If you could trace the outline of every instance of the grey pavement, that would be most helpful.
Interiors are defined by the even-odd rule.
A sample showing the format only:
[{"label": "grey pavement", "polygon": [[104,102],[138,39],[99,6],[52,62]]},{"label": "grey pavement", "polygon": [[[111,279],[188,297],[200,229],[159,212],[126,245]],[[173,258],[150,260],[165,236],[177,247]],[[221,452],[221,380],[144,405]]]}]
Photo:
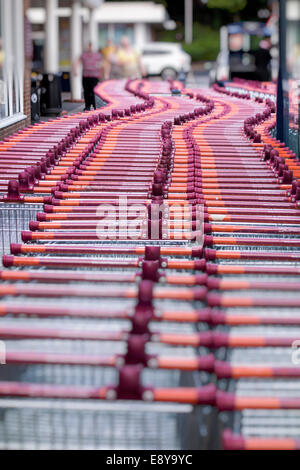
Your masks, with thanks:
[{"label": "grey pavement", "polygon": [[[190,73],[188,74],[186,84],[187,88],[209,88],[209,74],[207,70],[202,70],[192,69]],[[62,93],[62,110],[63,114],[67,113],[68,114],[82,112],[84,108],[84,102],[74,102],[70,101],[70,93]],[[47,121],[56,117],[57,116],[41,116],[41,121]],[[160,77],[152,77],[149,79],[155,81],[160,80]]]}]

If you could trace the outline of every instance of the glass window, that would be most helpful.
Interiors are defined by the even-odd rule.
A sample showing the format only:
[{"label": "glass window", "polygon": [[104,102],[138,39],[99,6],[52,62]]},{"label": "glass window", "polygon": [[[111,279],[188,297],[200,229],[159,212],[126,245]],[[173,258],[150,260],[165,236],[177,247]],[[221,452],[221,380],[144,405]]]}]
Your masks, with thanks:
[{"label": "glass window", "polygon": [[145,49],[144,51],[143,49],[142,55],[146,56],[147,55],[162,55],[169,54],[173,51],[167,50],[162,50],[156,49],[153,50],[149,49]]},{"label": "glass window", "polygon": [[115,24],[111,23],[109,24],[99,24],[98,29],[98,45],[100,48],[105,47],[106,43],[108,39],[112,40],[114,44],[119,44],[123,36],[127,36],[133,45],[134,39],[134,32],[133,25],[121,24]]},{"label": "glass window", "polygon": [[108,25],[104,24],[100,24],[98,27],[98,47],[101,48],[105,47],[107,41],[109,37],[108,29]]},{"label": "glass window", "polygon": [[59,59],[60,57],[59,63],[61,70],[65,71],[70,69],[70,57],[71,53],[70,50],[70,18],[59,18]]},{"label": "glass window", "polygon": [[115,24],[114,27],[114,37],[113,39],[115,44],[119,44],[123,36],[127,36],[128,37],[131,44],[133,44],[134,36],[134,32],[133,27],[132,25],[122,24]]},{"label": "glass window", "polygon": [[23,112],[23,92],[24,70],[24,29],[23,0],[0,0],[0,125],[6,124],[3,119],[12,117]]}]

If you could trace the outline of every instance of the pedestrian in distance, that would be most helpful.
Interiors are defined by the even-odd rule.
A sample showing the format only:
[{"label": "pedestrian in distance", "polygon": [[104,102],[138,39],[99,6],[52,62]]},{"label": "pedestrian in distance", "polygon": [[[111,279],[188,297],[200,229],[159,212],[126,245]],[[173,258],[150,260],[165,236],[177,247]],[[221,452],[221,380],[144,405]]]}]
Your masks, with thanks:
[{"label": "pedestrian in distance", "polygon": [[266,39],[259,42],[259,49],[254,53],[256,70],[256,76],[257,80],[262,81],[271,81],[271,70],[270,66],[272,58],[270,51],[270,46],[269,41]]},{"label": "pedestrian in distance", "polygon": [[111,39],[107,39],[106,44],[101,50],[100,52],[102,53],[104,61],[104,79],[106,80],[112,78],[119,78],[112,75],[114,75],[114,71],[112,66],[115,62],[114,59],[116,55],[118,49],[117,47]]},{"label": "pedestrian in distance", "polygon": [[82,64],[82,82],[84,93],[85,106],[84,110],[90,110],[91,106],[96,110],[96,105],[95,98],[94,89],[98,82],[103,79],[104,75],[104,63],[102,54],[99,52],[94,52],[92,48],[92,44],[90,42],[87,50],[83,52],[77,60],[74,65],[73,73],[78,76],[78,71],[80,63]]},{"label": "pedestrian in distance", "polygon": [[136,79],[140,78],[145,75],[143,66],[140,55],[131,45],[129,40],[127,36],[124,36],[121,40],[120,46],[117,53],[116,58],[117,64],[119,65],[121,72],[121,76],[124,78]]}]

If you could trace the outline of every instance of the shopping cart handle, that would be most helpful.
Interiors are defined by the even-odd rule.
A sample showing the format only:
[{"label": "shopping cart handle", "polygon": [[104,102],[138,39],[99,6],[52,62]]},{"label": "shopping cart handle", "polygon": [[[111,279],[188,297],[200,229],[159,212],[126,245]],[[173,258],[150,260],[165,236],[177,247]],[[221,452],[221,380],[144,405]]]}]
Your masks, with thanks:
[{"label": "shopping cart handle", "polygon": [[127,352],[125,356],[125,360],[126,364],[142,364],[146,365],[148,361],[151,357],[147,354],[145,349],[147,341],[149,340],[149,335],[145,334],[132,334],[132,333],[128,335],[127,344]]},{"label": "shopping cart handle", "polygon": [[289,191],[287,191],[287,196],[295,196],[298,188],[300,188],[300,181],[296,180],[295,179],[292,183],[291,190]]},{"label": "shopping cart handle", "polygon": [[279,178],[279,184],[291,184],[293,180],[293,171],[291,170],[284,170],[281,178]]},{"label": "shopping cart handle", "polygon": [[154,401],[165,402],[187,403],[195,405],[215,405],[216,389],[216,385],[210,384],[205,386],[197,388],[181,387],[183,388],[175,388],[153,389],[153,395]]},{"label": "shopping cart handle", "polygon": [[209,277],[208,278],[206,284],[207,288],[210,290],[215,290],[219,289],[221,280],[219,278]]},{"label": "shopping cart handle", "polygon": [[214,364],[214,371],[217,377],[220,378],[228,378],[232,377],[232,369],[231,364],[225,361],[216,360]]},{"label": "shopping cart handle", "polygon": [[207,302],[210,307],[220,306],[222,303],[222,296],[221,294],[213,293],[209,293],[207,296]]},{"label": "shopping cart handle", "polygon": [[21,250],[22,244],[15,243],[11,243],[10,246],[10,251],[12,255],[16,255],[21,254]]},{"label": "shopping cart handle", "polygon": [[3,255],[2,259],[2,263],[4,267],[9,267],[13,266],[13,264],[14,256],[10,255]]},{"label": "shopping cart handle", "polygon": [[143,280],[139,283],[138,292],[138,302],[137,307],[152,307],[153,293],[153,282],[149,280]]},{"label": "shopping cart handle", "polygon": [[201,387],[202,388],[197,388],[197,404],[209,404],[214,405],[215,403],[217,387],[213,384],[209,384],[209,385]]},{"label": "shopping cart handle", "polygon": [[246,444],[245,440],[242,436],[238,435],[234,435],[230,429],[224,429],[222,433],[222,446],[224,450],[245,450],[246,448]]},{"label": "shopping cart handle", "polygon": [[56,200],[51,196],[44,196],[43,200],[44,204],[49,205],[57,205],[59,204],[58,200]]},{"label": "shopping cart handle", "polygon": [[2,200],[4,200],[6,202],[14,202],[18,201],[19,202],[23,200],[24,198],[25,197],[20,194],[20,186],[18,181],[16,180],[10,180],[8,183],[8,189],[7,194],[3,196]]},{"label": "shopping cart handle", "polygon": [[39,230],[39,222],[37,221],[32,220],[30,221],[29,222],[29,228],[32,232],[33,231]]},{"label": "shopping cart handle", "polygon": [[24,243],[25,243],[32,240],[32,232],[30,231],[21,231],[21,238]]},{"label": "shopping cart handle", "polygon": [[201,247],[197,247],[199,248],[192,248],[192,257],[195,258],[201,258],[203,253],[203,248]]},{"label": "shopping cart handle", "polygon": [[211,309],[211,314],[209,318],[209,322],[210,322],[214,325],[219,325],[219,324],[223,325],[226,324],[226,313],[220,310],[218,311],[212,311]]},{"label": "shopping cart handle", "polygon": [[[204,235],[204,246],[212,246],[214,243],[214,237],[210,235]],[[206,226],[204,228],[205,230],[206,233],[208,230],[208,226],[210,226],[210,224],[203,224]],[[205,255],[206,257],[206,254]]]},{"label": "shopping cart handle", "polygon": [[216,395],[216,405],[220,412],[221,411],[230,410],[234,410],[235,408],[235,395],[231,393],[220,390],[217,390]]},{"label": "shopping cart handle", "polygon": [[195,287],[193,291],[194,296],[194,300],[200,301],[204,301],[206,299],[207,295],[207,288],[205,287]]},{"label": "shopping cart handle", "polygon": [[53,208],[55,207],[51,204],[44,204],[44,212],[47,213],[53,213]]},{"label": "shopping cart handle", "polygon": [[143,369],[143,365],[138,364],[123,365],[119,370],[119,381],[117,387],[113,386],[108,388],[114,389],[116,393],[116,397],[119,399],[132,400],[141,400],[145,389],[140,382],[141,373]]},{"label": "shopping cart handle", "polygon": [[208,260],[215,260],[216,258],[216,253],[217,253],[215,249],[205,248],[204,253],[205,259]]},{"label": "shopping cart handle", "polygon": [[204,356],[199,356],[198,359],[198,370],[202,370],[210,372],[213,372],[214,368],[215,361],[215,357],[214,354],[211,353]]},{"label": "shopping cart handle", "polygon": [[[214,331],[213,334],[212,339],[213,347],[216,348],[224,347],[228,347],[229,343],[229,334],[221,332],[222,331]],[[220,362],[222,361],[218,361],[216,362]],[[222,367],[221,365],[221,369],[222,371]]]},{"label": "shopping cart handle", "polygon": [[[197,334],[199,343],[200,346],[211,347],[212,345],[213,337],[213,333],[210,331],[202,331]],[[213,364],[214,364],[215,359],[214,357]]]},{"label": "shopping cart handle", "polygon": [[38,212],[36,215],[36,217],[37,221],[42,222],[46,221],[47,219],[46,214],[43,212]]},{"label": "shopping cart handle", "polygon": [[235,434],[229,429],[224,429],[222,433],[222,446],[224,450],[299,450],[300,446],[300,440],[287,437],[244,437],[241,435]]},{"label": "shopping cart handle", "polygon": [[212,312],[210,308],[204,308],[196,311],[197,317],[197,321],[200,322],[210,323],[211,319]]},{"label": "shopping cart handle", "polygon": [[205,270],[206,268],[206,273],[209,275],[214,275],[218,274],[218,264],[206,263]]},{"label": "shopping cart handle", "polygon": [[106,399],[107,387],[76,386],[70,385],[57,385],[47,384],[29,383],[4,381],[0,381],[0,396],[28,397],[33,398],[51,398],[74,399]]},{"label": "shopping cart handle", "polygon": [[204,259],[196,259],[194,262],[194,270],[197,271],[205,271],[206,269],[206,260]]},{"label": "shopping cart handle", "polygon": [[31,174],[25,171],[22,171],[19,175],[19,188],[22,190],[32,190],[33,188],[33,182],[35,181],[30,181],[31,177]]},{"label": "shopping cart handle", "polygon": [[154,282],[158,282],[161,275],[159,272],[159,261],[157,260],[153,261],[145,260],[142,262],[142,266],[141,277],[144,280],[149,280]]},{"label": "shopping cart handle", "polygon": [[[156,260],[160,261],[160,254],[161,250],[160,246],[155,246],[147,245],[145,248],[145,258],[143,258],[147,261],[156,261]],[[148,208],[149,209],[150,205]]]}]

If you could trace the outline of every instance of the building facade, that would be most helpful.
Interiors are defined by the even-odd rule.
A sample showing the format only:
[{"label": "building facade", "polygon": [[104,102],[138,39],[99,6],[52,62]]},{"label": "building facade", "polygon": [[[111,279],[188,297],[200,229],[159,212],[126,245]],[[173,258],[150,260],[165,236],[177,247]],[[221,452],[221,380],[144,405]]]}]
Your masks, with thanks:
[{"label": "building facade", "polygon": [[31,108],[30,104],[31,88],[31,66],[32,46],[31,41],[30,24],[26,16],[27,11],[30,7],[30,0],[0,0],[0,140],[22,128],[30,124],[31,118]]}]

